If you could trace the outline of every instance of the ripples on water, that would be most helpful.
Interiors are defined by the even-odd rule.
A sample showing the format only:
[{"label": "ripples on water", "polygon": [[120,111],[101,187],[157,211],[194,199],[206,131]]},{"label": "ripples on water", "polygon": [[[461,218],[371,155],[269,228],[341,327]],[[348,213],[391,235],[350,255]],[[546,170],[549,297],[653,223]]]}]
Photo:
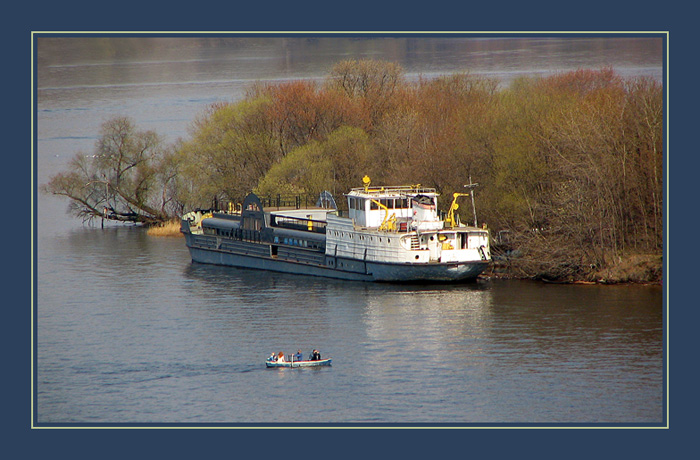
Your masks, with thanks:
[{"label": "ripples on water", "polygon": [[[182,239],[149,238],[141,229],[78,229],[43,257],[62,258],[61,274],[39,271],[38,406],[39,422],[158,423],[575,423],[660,422],[662,414],[662,361],[660,289],[639,287],[553,286],[519,282],[495,281],[464,285],[391,285],[345,282],[191,263]],[[293,352],[299,347],[306,353],[315,347],[334,360],[331,368],[267,370],[263,361],[273,351]]]}]

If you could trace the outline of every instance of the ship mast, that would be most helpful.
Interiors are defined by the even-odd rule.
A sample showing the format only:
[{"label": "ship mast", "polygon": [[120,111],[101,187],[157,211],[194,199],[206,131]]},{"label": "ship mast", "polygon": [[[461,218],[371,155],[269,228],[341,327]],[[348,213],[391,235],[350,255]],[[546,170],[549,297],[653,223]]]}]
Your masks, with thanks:
[{"label": "ship mast", "polygon": [[469,184],[464,185],[465,188],[469,188],[470,190],[471,199],[473,211],[474,223],[474,227],[477,227],[477,218],[475,209],[474,192],[474,188],[478,186],[480,184],[476,183],[472,183],[471,176],[469,176]]}]

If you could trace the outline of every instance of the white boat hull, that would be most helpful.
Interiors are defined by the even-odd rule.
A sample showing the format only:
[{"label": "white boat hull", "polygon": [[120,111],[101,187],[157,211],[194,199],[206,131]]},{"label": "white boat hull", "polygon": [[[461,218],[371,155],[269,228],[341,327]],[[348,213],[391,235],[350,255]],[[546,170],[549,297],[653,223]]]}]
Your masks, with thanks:
[{"label": "white boat hull", "polygon": [[282,362],[276,361],[266,361],[266,367],[271,368],[296,368],[309,367],[330,366],[333,359],[329,358],[315,361],[300,361],[290,362],[286,361]]}]

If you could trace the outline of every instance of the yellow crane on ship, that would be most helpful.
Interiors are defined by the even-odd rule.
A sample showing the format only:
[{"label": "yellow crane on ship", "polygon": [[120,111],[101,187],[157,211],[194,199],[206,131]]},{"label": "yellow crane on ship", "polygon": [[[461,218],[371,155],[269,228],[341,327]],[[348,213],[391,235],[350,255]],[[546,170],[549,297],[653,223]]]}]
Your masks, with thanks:
[{"label": "yellow crane on ship", "polygon": [[477,222],[475,206],[474,201],[474,188],[478,186],[478,183],[472,183],[470,175],[469,180],[469,184],[463,186],[470,189],[470,193],[459,193],[455,192],[453,195],[453,200],[446,217],[445,222],[445,226],[449,228],[453,228],[457,226],[457,223],[455,217],[455,211],[460,207],[457,203],[457,199],[462,196],[470,196],[472,205],[474,221],[474,227],[477,227]]},{"label": "yellow crane on ship", "polygon": [[[377,200],[371,199],[372,202],[376,204],[385,211],[385,216],[382,223],[380,224],[379,229],[381,231],[396,231],[396,217],[395,213],[391,213],[387,206],[386,206]],[[369,188],[371,183],[369,176],[365,175],[363,179],[364,188],[365,192],[369,192]]]},{"label": "yellow crane on ship", "polygon": [[457,198],[464,196],[470,196],[470,194],[463,193],[459,193],[455,192],[453,195],[453,200],[447,214],[447,216],[445,219],[445,227],[450,228],[455,228],[458,224],[455,217],[455,211],[459,208],[459,204],[457,202]]},{"label": "yellow crane on ship", "polygon": [[380,225],[378,229],[381,231],[396,231],[397,227],[396,226],[396,217],[395,213],[389,214],[390,212],[387,206],[376,200],[372,199],[370,200],[379,206],[379,207],[383,208],[385,212],[385,216],[383,221]]}]

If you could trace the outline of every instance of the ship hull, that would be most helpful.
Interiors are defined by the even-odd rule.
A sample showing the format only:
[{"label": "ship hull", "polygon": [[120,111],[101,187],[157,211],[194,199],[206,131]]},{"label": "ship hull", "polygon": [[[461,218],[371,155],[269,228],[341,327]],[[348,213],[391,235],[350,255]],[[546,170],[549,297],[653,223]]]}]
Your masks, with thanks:
[{"label": "ship hull", "polygon": [[192,244],[191,235],[186,235],[188,248],[193,261],[199,263],[264,270],[286,273],[324,277],[344,280],[386,282],[451,282],[475,280],[488,266],[488,262],[484,261],[445,263],[411,264],[393,263],[381,263],[321,255],[317,259],[302,258],[303,253],[299,250],[299,257],[292,253],[285,258],[267,256],[263,255],[269,252],[269,245],[258,243],[245,243],[238,246],[236,251],[202,247]]},{"label": "ship hull", "polygon": [[[193,211],[182,217],[181,229],[194,262],[357,281],[398,282],[456,282],[474,280],[486,269],[490,261],[488,230],[475,227],[453,226],[446,228],[433,209],[437,195],[433,190],[412,188],[404,190],[380,190],[349,196],[349,209],[353,211],[352,217],[340,216],[334,208],[295,208],[266,212],[259,197],[250,193],[242,203],[239,212]],[[410,217],[409,201],[418,200],[432,203],[428,213],[423,212],[417,221]],[[373,197],[384,192],[405,194],[381,202]],[[380,205],[384,211],[385,219],[377,226]],[[392,219],[387,219],[388,209],[391,205]],[[409,189],[413,195],[408,199]]]}]

